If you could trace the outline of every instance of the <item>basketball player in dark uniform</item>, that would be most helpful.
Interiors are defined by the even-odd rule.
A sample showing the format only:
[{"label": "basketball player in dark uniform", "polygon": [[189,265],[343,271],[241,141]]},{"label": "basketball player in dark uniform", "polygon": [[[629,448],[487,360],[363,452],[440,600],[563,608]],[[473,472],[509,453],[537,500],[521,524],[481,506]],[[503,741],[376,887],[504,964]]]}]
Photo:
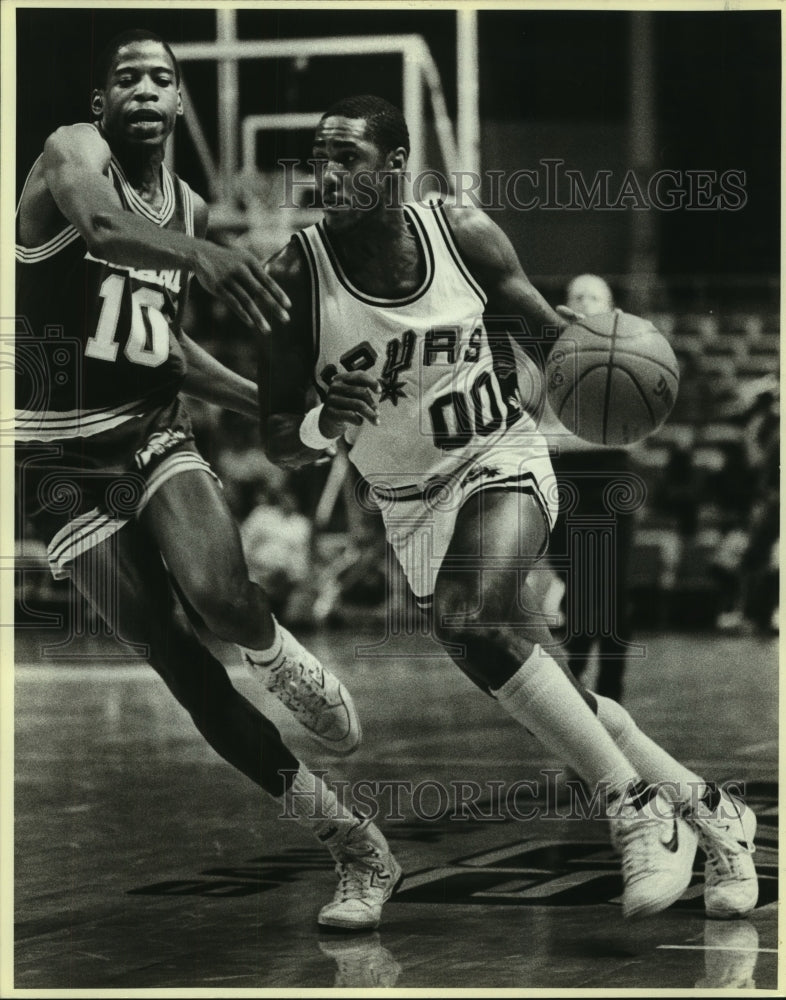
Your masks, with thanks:
[{"label": "basketball player in dark uniform", "polygon": [[[565,325],[528,280],[507,237],[482,211],[457,205],[403,203],[391,195],[390,181],[405,172],[409,148],[408,128],[399,110],[376,96],[342,100],[322,116],[312,148],[325,218],[299,234],[271,262],[271,272],[294,304],[288,326],[273,317],[273,337],[263,341],[259,381],[263,435],[271,459],[290,468],[313,461],[343,435],[351,459],[380,505],[389,540],[420,606],[432,610],[433,633],[464,673],[605,798],[614,842],[622,855],[625,916],[642,916],[662,910],[681,895],[690,882],[698,838],[708,856],[705,904],[713,916],[742,916],[754,908],[758,890],[752,858],[755,817],[750,809],[679,764],[645,735],[618,702],[589,694],[553,657],[551,636],[528,585],[520,586],[521,577],[545,551],[555,512],[546,444],[495,360],[490,327],[504,317],[520,348],[536,357],[541,330]],[[309,389],[317,385],[322,402],[309,408]]]},{"label": "basketball player in dark uniform", "polygon": [[48,540],[48,556],[54,576],[67,576],[122,640],[146,647],[147,657],[213,749],[272,796],[287,799],[287,811],[307,825],[334,855],[341,879],[335,900],[321,910],[319,922],[349,928],[375,927],[400,872],[377,828],[346,811],[329,789],[288,751],[274,725],[234,689],[226,672],[176,610],[176,597],[220,639],[238,644],[250,669],[324,745],[341,754],[356,748],[360,732],[352,700],[342,684],[273,619],[265,592],[249,580],[238,534],[216,477],[196,449],[181,391],[248,414],[256,413],[256,386],[220,365],[185,335],[180,327],[191,273],[247,322],[267,331],[266,311],[285,323],[289,301],[259,263],[247,253],[205,241],[207,214],[205,203],[163,165],[165,144],[181,111],[178,65],[168,45],[147,31],[131,31],[113,40],[99,60],[92,109],[96,122],[62,127],[49,137],[25,184],[17,214],[17,301],[16,432],[19,443],[19,493],[26,515]]}]

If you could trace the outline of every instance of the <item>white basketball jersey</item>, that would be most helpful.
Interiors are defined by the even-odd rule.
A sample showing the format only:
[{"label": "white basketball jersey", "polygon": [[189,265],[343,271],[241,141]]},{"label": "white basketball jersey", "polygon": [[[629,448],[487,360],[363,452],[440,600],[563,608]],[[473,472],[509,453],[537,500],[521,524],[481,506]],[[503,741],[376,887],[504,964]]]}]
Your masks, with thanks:
[{"label": "white basketball jersey", "polygon": [[296,234],[311,268],[316,354],[315,378],[323,392],[337,371],[367,369],[381,384],[378,427],[366,423],[347,432],[351,460],[367,480],[388,486],[393,495],[403,499],[409,490],[437,477],[448,476],[505,439],[515,444],[507,430],[516,424],[515,443],[517,450],[533,448],[538,457],[547,454],[547,446],[521,408],[512,359],[499,374],[483,321],[486,297],[461,260],[441,204],[403,206],[420,243],[426,265],[423,283],[414,292],[394,300],[369,296],[354,286],[340,265],[323,222]]}]

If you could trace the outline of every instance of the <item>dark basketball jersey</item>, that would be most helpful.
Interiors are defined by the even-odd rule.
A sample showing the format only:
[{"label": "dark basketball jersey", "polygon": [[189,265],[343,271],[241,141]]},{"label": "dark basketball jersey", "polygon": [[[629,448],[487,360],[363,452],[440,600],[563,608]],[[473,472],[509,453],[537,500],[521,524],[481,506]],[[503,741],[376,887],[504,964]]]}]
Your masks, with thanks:
[{"label": "dark basketball jersey", "polygon": [[[16,435],[19,440],[42,441],[89,437],[117,430],[119,438],[131,429],[126,425],[175,399],[185,373],[185,360],[177,336],[190,274],[184,269],[156,270],[127,267],[93,257],[76,228],[68,222],[59,233],[37,248],[20,246],[17,227],[16,264]],[[162,165],[163,204],[158,212],[145,202],[127,180],[119,163],[112,157],[109,173],[125,209],[161,227],[194,235],[192,193],[187,185]]]}]

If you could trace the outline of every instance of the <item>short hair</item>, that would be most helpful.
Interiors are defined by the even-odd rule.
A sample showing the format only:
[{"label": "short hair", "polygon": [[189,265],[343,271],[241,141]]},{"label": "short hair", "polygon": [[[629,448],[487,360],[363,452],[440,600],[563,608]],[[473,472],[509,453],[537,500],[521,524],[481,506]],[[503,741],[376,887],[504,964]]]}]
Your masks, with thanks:
[{"label": "short hair", "polygon": [[402,146],[409,155],[410,142],[407,124],[401,110],[382,98],[372,95],[358,95],[340,100],[331,106],[322,116],[320,122],[329,117],[338,116],[350,118],[361,118],[366,120],[368,138],[387,152]]},{"label": "short hair", "polygon": [[162,38],[153,32],[143,28],[126,30],[112,37],[101,50],[94,63],[94,86],[98,89],[104,89],[115,58],[120,48],[138,41],[151,41],[162,45],[172,62],[175,74],[176,84],[180,85],[180,72],[177,60],[169,44]]}]

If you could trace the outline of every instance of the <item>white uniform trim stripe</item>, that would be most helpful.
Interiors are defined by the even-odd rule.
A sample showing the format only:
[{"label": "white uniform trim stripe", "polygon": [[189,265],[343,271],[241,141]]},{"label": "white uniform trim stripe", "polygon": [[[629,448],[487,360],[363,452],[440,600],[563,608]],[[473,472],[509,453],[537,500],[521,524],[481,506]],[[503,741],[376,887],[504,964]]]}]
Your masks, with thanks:
[{"label": "white uniform trim stripe", "polygon": [[152,495],[168,480],[177,474],[188,471],[203,471],[207,473],[218,482],[221,481],[205,459],[193,452],[184,451],[175,453],[164,460],[148,478],[146,494],[140,509],[144,506]]},{"label": "white uniform trim stripe", "polygon": [[54,579],[62,579],[69,575],[64,567],[85,551],[98,545],[122,527],[125,521],[100,512],[97,507],[72,520],[54,536],[47,549],[48,560]]},{"label": "white uniform trim stripe", "polygon": [[29,183],[33,173],[36,167],[43,156],[42,152],[36,159],[27,174],[19,200],[16,207],[15,218],[18,218],[22,202]]},{"label": "white uniform trim stripe", "polygon": [[[47,553],[51,571],[55,579],[65,579],[69,574],[67,566],[80,555],[103,542],[133,518],[112,516],[103,513],[96,507],[70,521],[54,535],[47,548]],[[164,459],[147,481],[145,491],[137,507],[136,516],[141,512],[158,489],[172,477],[182,472],[194,470],[208,472],[220,485],[220,480],[202,456],[194,452],[176,452]]]},{"label": "white uniform trim stripe", "polygon": [[311,241],[313,231],[317,234],[323,246],[333,273],[344,288],[357,300],[367,305],[384,308],[399,308],[411,305],[424,297],[432,286],[436,267],[434,249],[426,226],[420,213],[414,210],[414,205],[406,204],[404,209],[408,214],[418,234],[426,265],[426,273],[420,286],[412,292],[399,298],[390,298],[374,296],[364,293],[351,282],[332,246],[324,220],[316,224],[313,228],[303,231],[305,236]]},{"label": "white uniform trim stripe", "polygon": [[69,225],[45,243],[37,247],[31,248],[24,247],[20,244],[15,244],[15,258],[22,263],[36,263],[53,256],[69,244],[80,238],[80,233],[73,225]]},{"label": "white uniform trim stripe", "polygon": [[17,410],[15,414],[15,435],[20,441],[49,441],[79,437],[90,437],[116,427],[129,420],[144,415],[146,404],[144,400],[138,400],[119,408],[109,408],[92,411],[44,412]]},{"label": "white uniform trim stripe", "polygon": [[486,295],[474,278],[467,267],[455,242],[446,216],[444,206],[440,203],[436,204],[432,203],[430,210],[433,214],[446,245],[458,269],[469,285],[482,301],[484,307],[487,301]]},{"label": "white uniform trim stripe", "polygon": [[314,353],[316,358],[319,352],[320,332],[319,277],[317,264],[309,240],[303,232],[296,232],[296,236],[300,244],[307,263],[311,284],[312,325],[314,341]]},{"label": "white uniform trim stripe", "polygon": [[[535,476],[530,471],[500,478],[478,481],[475,485],[467,487],[463,496],[467,499],[482,490],[505,489],[513,489],[535,494],[543,507],[547,512],[550,508]],[[371,486],[372,495],[376,492],[379,499],[389,502],[404,503],[423,500],[429,489],[437,488],[440,484],[434,483],[424,485],[412,484],[407,486],[397,487]],[[447,487],[456,485],[457,476],[452,483],[446,483]]]},{"label": "white uniform trim stripe", "polygon": [[121,407],[111,406],[102,407],[88,410],[78,409],[67,411],[33,411],[16,409],[16,419],[39,419],[54,424],[58,422],[68,423],[77,420],[83,421],[107,415],[124,413],[130,410],[144,410],[147,401],[143,398],[125,403]]},{"label": "white uniform trim stripe", "polygon": [[161,208],[158,212],[142,199],[127,179],[120,163],[113,157],[111,161],[111,166],[120,183],[122,191],[133,211],[143,216],[160,227],[166,225],[171,219],[175,210],[176,202],[172,177],[166,167],[162,163],[162,180],[163,202]]},{"label": "white uniform trim stripe", "polygon": [[195,235],[193,201],[191,190],[187,184],[178,178],[179,186],[184,206],[185,226],[186,234],[193,237]]}]

